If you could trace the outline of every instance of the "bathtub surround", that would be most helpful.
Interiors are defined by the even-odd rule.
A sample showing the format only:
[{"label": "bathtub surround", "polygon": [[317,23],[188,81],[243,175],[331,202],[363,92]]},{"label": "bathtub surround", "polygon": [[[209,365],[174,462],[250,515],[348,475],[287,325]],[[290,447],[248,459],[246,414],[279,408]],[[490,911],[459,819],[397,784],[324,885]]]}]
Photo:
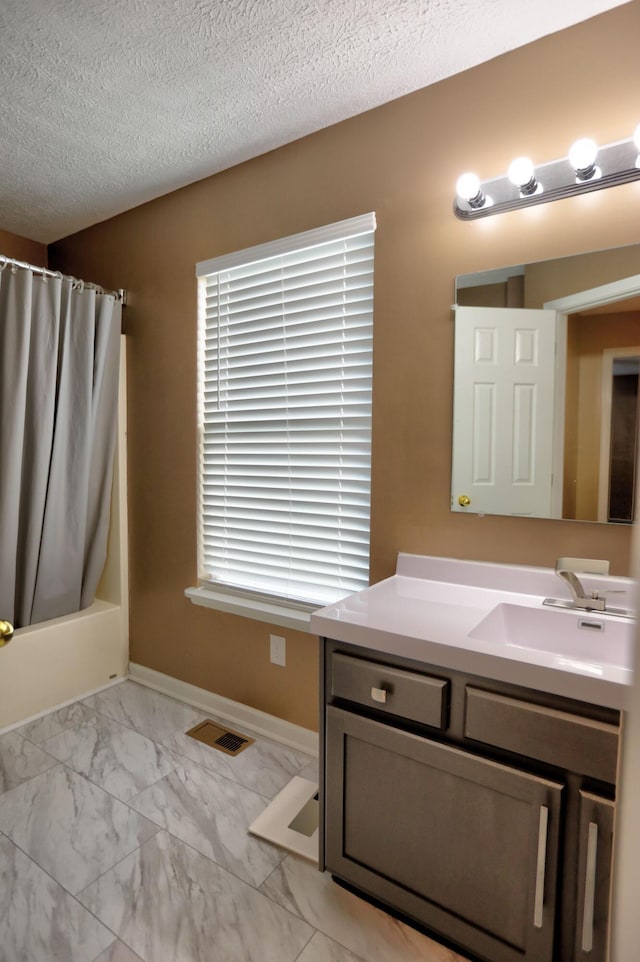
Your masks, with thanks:
[{"label": "bathtub surround", "polygon": [[[0,731],[64,705],[126,677],[128,661],[128,633],[126,601],[122,605],[118,598],[126,596],[126,585],[122,594],[112,595],[118,602],[98,599],[85,610],[68,616],[17,630],[10,644],[2,649],[2,669],[0,673]],[[118,539],[119,524],[115,524],[114,539]]]},{"label": "bathtub surround", "polygon": [[[4,783],[0,774],[0,875],[5,880],[0,895],[0,962],[176,962],[206,962],[215,957],[230,962],[388,962],[462,962],[461,957],[334,884],[314,866],[247,833],[255,812],[263,809],[293,773],[317,781],[317,761],[313,756],[257,735],[256,742],[233,759],[183,736],[187,727],[204,717],[200,710],[128,681],[0,736],[0,773],[11,773]],[[182,752],[196,745],[197,761]]]}]

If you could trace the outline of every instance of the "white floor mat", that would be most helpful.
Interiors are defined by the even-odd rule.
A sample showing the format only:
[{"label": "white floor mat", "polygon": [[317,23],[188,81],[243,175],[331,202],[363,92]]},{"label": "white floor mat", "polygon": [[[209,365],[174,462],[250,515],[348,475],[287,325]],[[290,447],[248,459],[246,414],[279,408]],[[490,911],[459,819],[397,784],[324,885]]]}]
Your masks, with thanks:
[{"label": "white floor mat", "polygon": [[249,832],[317,863],[318,859],[318,822],[319,804],[317,799],[318,784],[297,775],[285,786],[249,827]]}]

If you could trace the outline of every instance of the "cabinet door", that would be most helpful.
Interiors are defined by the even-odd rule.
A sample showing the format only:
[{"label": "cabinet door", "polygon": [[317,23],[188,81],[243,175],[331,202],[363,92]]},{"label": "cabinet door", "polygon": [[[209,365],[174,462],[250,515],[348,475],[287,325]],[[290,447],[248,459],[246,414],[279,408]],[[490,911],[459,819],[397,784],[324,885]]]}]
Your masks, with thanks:
[{"label": "cabinet door", "polygon": [[615,806],[611,800],[580,791],[580,821],[579,838],[577,916],[575,962],[603,962],[607,959],[611,877],[613,825]]},{"label": "cabinet door", "polygon": [[326,783],[325,788],[326,865],[328,870],[490,962],[547,962],[553,954],[561,785],[330,706],[327,711]]}]

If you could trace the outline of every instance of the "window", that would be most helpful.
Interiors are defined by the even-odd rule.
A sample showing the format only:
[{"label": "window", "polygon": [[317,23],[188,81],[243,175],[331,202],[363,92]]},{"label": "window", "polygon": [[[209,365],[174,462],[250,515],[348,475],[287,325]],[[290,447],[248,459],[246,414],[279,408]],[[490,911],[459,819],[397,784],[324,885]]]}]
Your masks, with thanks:
[{"label": "window", "polygon": [[329,604],[368,585],[369,549],[374,214],[369,214],[198,264],[199,306],[199,576],[201,584],[314,607]]}]

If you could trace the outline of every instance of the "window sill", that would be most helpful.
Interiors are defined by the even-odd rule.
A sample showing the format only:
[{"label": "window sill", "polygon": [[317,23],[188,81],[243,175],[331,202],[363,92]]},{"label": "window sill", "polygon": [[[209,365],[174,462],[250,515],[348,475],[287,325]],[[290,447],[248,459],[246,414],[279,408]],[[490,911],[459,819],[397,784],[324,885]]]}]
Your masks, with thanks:
[{"label": "window sill", "polygon": [[194,604],[238,615],[270,624],[310,633],[310,618],[312,611],[304,607],[297,608],[261,599],[246,597],[218,588],[201,586],[185,588],[185,596]]}]

